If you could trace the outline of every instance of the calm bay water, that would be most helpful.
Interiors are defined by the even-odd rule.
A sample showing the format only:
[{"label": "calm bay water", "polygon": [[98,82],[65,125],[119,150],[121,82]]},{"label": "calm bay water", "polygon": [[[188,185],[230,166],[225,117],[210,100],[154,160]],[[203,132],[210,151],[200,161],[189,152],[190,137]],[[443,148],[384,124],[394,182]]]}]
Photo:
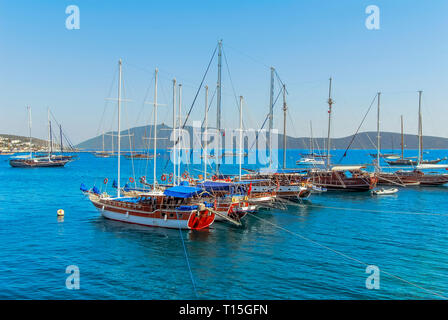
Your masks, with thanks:
[{"label": "calm bay water", "polygon": [[[426,188],[406,188],[392,196],[375,197],[367,193],[329,193],[311,196],[309,203],[284,211],[278,210],[262,211],[246,218],[244,227],[238,228],[217,222],[207,231],[179,231],[136,226],[105,220],[79,190],[80,184],[103,186],[103,179],[108,176],[110,193],[111,182],[116,175],[116,158],[101,159],[89,154],[81,154],[79,159],[63,168],[45,169],[24,169],[10,168],[6,157],[0,156],[0,299],[279,299],[431,299],[439,297],[426,289],[448,297],[448,187]],[[130,161],[123,158],[123,179],[145,175],[150,179],[153,162],[135,161],[133,168]],[[366,266],[360,262],[378,266],[380,270],[380,290],[366,290]],[[65,288],[66,268],[71,264],[80,268],[80,290],[69,290]],[[365,151],[351,151],[349,164],[370,161]],[[288,167],[293,167],[300,151],[288,150]],[[159,160],[159,174],[170,171],[173,166],[164,160]],[[428,158],[445,156],[448,151],[431,151]],[[65,218],[58,220],[55,212],[61,208],[65,210]],[[223,171],[235,172],[236,167],[224,165]],[[191,268],[190,276],[185,251]]]}]

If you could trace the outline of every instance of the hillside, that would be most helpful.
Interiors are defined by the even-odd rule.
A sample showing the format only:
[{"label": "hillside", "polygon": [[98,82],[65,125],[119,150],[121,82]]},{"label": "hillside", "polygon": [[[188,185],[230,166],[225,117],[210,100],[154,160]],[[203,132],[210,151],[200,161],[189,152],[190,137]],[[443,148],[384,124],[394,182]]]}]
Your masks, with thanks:
[{"label": "hillside", "polygon": [[[123,150],[152,148],[153,141],[149,139],[144,139],[145,136],[150,138],[152,130],[152,126],[142,126],[122,131],[123,136],[121,143],[121,147]],[[357,135],[353,142],[351,149],[376,149],[376,132],[362,132]],[[388,132],[381,132],[382,137],[381,144],[382,149],[393,149],[400,150],[401,137],[400,133]],[[166,149],[172,147],[172,143],[170,140],[171,128],[163,124],[157,126],[158,132],[157,131],[158,141],[157,147],[161,149]],[[425,149],[448,149],[448,138],[429,136],[423,136],[423,144]],[[304,137],[296,138],[287,136],[287,148],[292,149],[305,149],[309,148],[309,137]],[[101,150],[103,138],[101,135],[87,140],[77,145],[78,148],[92,150]],[[333,138],[331,144],[333,149],[345,149],[349,144],[353,137],[353,135],[340,138]],[[404,140],[405,148],[410,149],[418,149],[418,139],[416,135],[404,134]],[[107,133],[104,137],[105,150],[112,150],[112,138],[111,133]],[[326,138],[314,138],[315,148],[324,149],[326,144]],[[283,136],[280,133],[278,143],[280,149],[283,145]],[[192,127],[186,127],[186,129],[192,137]],[[116,136],[114,142],[114,148],[116,148]],[[129,137],[129,132],[131,135],[131,140]],[[130,147],[131,144],[135,147]]]},{"label": "hillside", "polygon": [[[19,143],[24,143],[28,144],[29,142],[29,137],[20,136],[16,135],[2,134],[0,134],[0,138],[6,139],[11,141],[18,140],[21,142]],[[33,137],[32,140],[33,145],[38,146],[45,146],[49,143],[45,140],[44,140],[36,138]]]}]

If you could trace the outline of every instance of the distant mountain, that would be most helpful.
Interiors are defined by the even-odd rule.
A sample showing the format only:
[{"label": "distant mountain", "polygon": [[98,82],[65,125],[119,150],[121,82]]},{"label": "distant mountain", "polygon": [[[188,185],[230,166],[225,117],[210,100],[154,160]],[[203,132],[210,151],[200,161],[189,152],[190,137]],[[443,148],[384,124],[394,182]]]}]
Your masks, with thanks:
[{"label": "distant mountain", "polygon": [[[122,131],[121,147],[123,150],[142,149],[153,148],[153,140],[148,138],[152,136],[153,130],[153,126],[141,126]],[[362,132],[357,135],[352,142],[351,149],[376,149],[376,132]],[[401,134],[392,132],[381,132],[381,148],[384,149],[399,151],[401,142]],[[172,144],[170,137],[172,128],[163,124],[157,126],[157,147],[160,149],[166,149],[171,148]],[[448,149],[448,138],[429,136],[423,136],[423,145],[425,149]],[[302,137],[296,138],[287,136],[287,148],[292,149],[309,149],[310,137]],[[77,145],[77,148],[92,150],[101,150],[103,143],[103,136],[102,135],[89,139]],[[331,145],[332,149],[345,149],[353,139],[353,135],[345,137],[331,139]],[[416,135],[405,134],[404,139],[405,149],[418,149],[418,139]],[[104,134],[104,140],[105,150],[112,150],[112,136],[114,136],[114,149],[116,149],[117,143],[116,132]],[[322,150],[326,148],[326,138],[314,138],[315,149],[320,149]],[[278,140],[278,147],[283,148],[283,135],[279,133]],[[185,128],[190,134],[192,138],[192,127],[189,126]],[[235,137],[233,145],[237,145]]]}]

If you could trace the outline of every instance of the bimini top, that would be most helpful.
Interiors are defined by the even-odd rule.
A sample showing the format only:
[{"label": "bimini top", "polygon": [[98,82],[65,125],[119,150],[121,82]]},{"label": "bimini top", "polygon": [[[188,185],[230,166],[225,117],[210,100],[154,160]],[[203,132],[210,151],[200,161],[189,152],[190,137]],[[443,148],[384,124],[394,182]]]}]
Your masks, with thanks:
[{"label": "bimini top", "polygon": [[175,186],[167,189],[165,189],[164,193],[167,197],[168,196],[179,198],[187,198],[200,194],[203,190],[200,188],[189,186]]}]

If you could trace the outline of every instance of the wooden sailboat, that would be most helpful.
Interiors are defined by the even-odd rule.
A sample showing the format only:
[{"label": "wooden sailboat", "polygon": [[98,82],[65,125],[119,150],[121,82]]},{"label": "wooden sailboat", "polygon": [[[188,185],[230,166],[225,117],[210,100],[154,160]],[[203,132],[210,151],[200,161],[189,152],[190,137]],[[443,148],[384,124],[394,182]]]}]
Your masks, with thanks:
[{"label": "wooden sailboat", "polygon": [[[380,102],[381,94],[382,93],[378,92],[377,97],[377,149],[375,165],[375,175],[378,180],[377,185],[399,185],[403,186],[410,185],[418,185],[420,182],[414,177],[410,176],[400,175],[396,173],[390,172],[385,172],[381,170],[381,146],[380,123]],[[403,144],[403,134],[402,136],[402,146]],[[402,149],[402,156],[403,154],[403,147]],[[402,123],[402,129],[403,127],[403,121]]]},{"label": "wooden sailboat", "polygon": [[[394,166],[415,166],[419,164],[418,157],[404,157],[404,142],[403,121],[403,116],[401,116],[401,155],[402,156],[397,159],[391,158],[387,158],[386,156],[386,161],[389,165]],[[436,164],[447,159],[446,156],[445,158],[439,159],[426,160],[422,159],[420,160],[420,164]],[[419,144],[422,143],[422,139],[419,138]]]},{"label": "wooden sailboat", "polygon": [[[102,215],[106,218],[123,222],[157,227],[187,229],[203,229],[209,227],[213,222],[215,218],[215,214],[209,204],[201,199],[202,189],[188,186],[175,186],[162,191],[157,188],[156,167],[156,160],[154,160],[154,178],[153,189],[135,197],[122,197],[120,183],[120,149],[121,144],[120,129],[121,92],[122,80],[122,62],[120,58],[119,63],[118,106],[118,145],[117,149],[118,159],[117,197],[115,197],[100,193],[96,187],[89,190],[84,186],[81,186],[81,190],[90,197],[89,199],[95,207],[99,209]],[[157,124],[157,68],[155,74],[154,119],[154,123]],[[156,131],[154,137],[155,141],[154,152],[156,152]]]},{"label": "wooden sailboat", "polygon": [[[311,194],[313,186],[310,184],[308,179],[302,179],[302,177],[286,169],[286,117],[287,113],[286,94],[286,87],[283,83],[282,94],[283,92],[283,112],[284,116],[283,131],[283,169],[275,169],[271,167],[272,163],[272,146],[269,142],[270,158],[270,167],[253,173],[240,176],[238,181],[249,181],[252,183],[251,194],[258,194],[258,198],[266,198],[270,194],[273,200],[286,202],[291,201],[296,202],[308,198]],[[274,102],[273,98],[274,77],[275,69],[271,67],[271,82],[270,103],[269,118],[270,116],[269,127],[269,137],[271,137],[273,126],[272,120],[273,114],[273,106]]]},{"label": "wooden sailboat", "polygon": [[410,176],[419,181],[421,186],[440,186],[444,184],[448,183],[448,174],[435,171],[429,172],[425,170],[437,170],[448,169],[448,165],[438,164],[425,162],[423,158],[423,145],[422,122],[422,115],[421,111],[422,99],[422,91],[419,91],[419,97],[418,120],[418,136],[419,142],[418,159],[417,164],[414,170],[410,171],[398,171],[397,174],[401,177],[408,177]]},{"label": "wooden sailboat", "polygon": [[26,168],[59,167],[64,167],[72,159],[60,159],[52,157],[52,144],[51,123],[48,119],[49,131],[49,148],[47,156],[39,156],[33,155],[32,146],[31,123],[31,107],[28,106],[29,138],[30,154],[26,156],[19,156],[10,158],[9,163],[11,167],[22,168]]},{"label": "wooden sailboat", "polygon": [[75,155],[66,154],[64,151],[63,136],[62,126],[60,125],[59,124],[60,143],[60,153],[58,154],[51,154],[51,159],[54,160],[70,160],[68,161],[74,160],[78,157]]},{"label": "wooden sailboat", "polygon": [[[100,152],[95,152],[94,154],[96,157],[105,158],[111,157],[113,155],[109,152],[106,152],[105,149],[104,137],[105,133],[103,131],[102,138],[102,151]],[[112,138],[112,144],[113,142],[113,136]]]},{"label": "wooden sailboat", "polygon": [[329,191],[370,191],[376,184],[376,178],[372,176],[367,172],[364,172],[365,166],[361,165],[341,165],[331,166],[331,157],[330,153],[331,147],[331,126],[332,106],[334,102],[331,95],[332,83],[332,77],[329,80],[329,93],[328,104],[329,108],[328,113],[328,131],[327,144],[326,167],[325,169],[318,169],[318,168],[309,170],[308,177],[311,183],[317,187],[324,188]]}]

